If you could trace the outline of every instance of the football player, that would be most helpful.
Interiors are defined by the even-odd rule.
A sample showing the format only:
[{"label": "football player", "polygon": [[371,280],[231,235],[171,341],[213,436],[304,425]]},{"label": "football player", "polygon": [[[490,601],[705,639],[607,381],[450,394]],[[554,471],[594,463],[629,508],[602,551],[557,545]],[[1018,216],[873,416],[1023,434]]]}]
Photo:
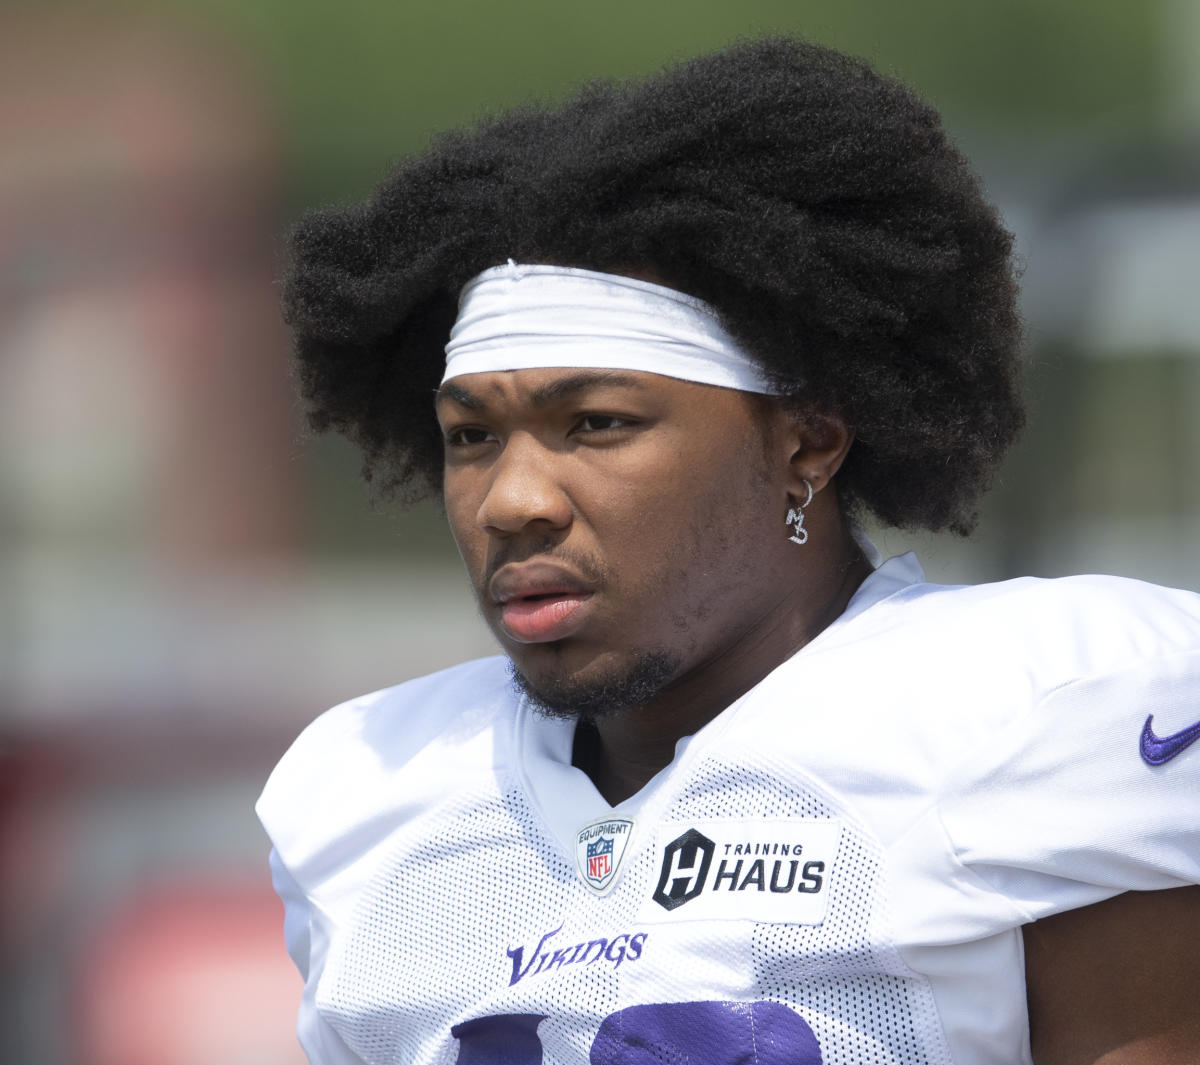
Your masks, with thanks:
[{"label": "football player", "polygon": [[313,1065],[585,1063],[1079,1065],[1200,1061],[1200,596],[1098,576],[951,588],[927,584],[911,554],[884,561],[857,525],[863,514],[893,526],[970,531],[976,498],[1020,427],[1018,322],[1009,237],[931,108],[861,62],[802,41],[769,39],[740,44],[636,83],[592,86],[560,107],[520,109],[446,137],[399,168],[364,205],[315,213],[295,232],[286,303],[313,423],[357,440],[375,478],[398,490],[440,492],[480,608],[504,653],[348,702],[317,719],[278,766],[260,802],[291,953],[306,978],[299,1033]]}]

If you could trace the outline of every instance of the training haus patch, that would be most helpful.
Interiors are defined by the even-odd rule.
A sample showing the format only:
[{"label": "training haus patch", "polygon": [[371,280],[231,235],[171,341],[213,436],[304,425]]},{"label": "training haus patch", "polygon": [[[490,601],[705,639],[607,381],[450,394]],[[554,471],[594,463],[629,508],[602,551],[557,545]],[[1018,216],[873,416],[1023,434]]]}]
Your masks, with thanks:
[{"label": "training haus patch", "polygon": [[700,919],[742,919],[760,922],[782,922],[819,925],[825,918],[829,886],[841,833],[840,822],[833,820],[764,820],[681,822],[661,827],[655,846],[659,861],[657,880],[638,917],[643,922]]}]

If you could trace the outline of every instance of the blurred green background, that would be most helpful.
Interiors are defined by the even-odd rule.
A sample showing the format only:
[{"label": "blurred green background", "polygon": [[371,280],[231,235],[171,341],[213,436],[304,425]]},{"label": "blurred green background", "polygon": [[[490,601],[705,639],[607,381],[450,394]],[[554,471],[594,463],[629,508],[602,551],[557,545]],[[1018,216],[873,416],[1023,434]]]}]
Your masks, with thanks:
[{"label": "blurred green background", "polygon": [[139,4],[10,3],[0,7],[0,850],[1,1060],[59,1065],[299,1063],[292,1030],[299,983],[286,960],[252,802],[271,765],[301,726],[331,702],[490,651],[434,504],[407,511],[370,499],[348,445],[307,435],[293,396],[277,302],[281,233],[306,208],[363,197],[393,163],[437,132],[532,97],[557,99],[590,78],[636,76],[744,35],[792,31],[867,57],[934,101],[1018,237],[1029,339],[1031,427],[998,478],[972,541],[881,532],[886,549],[917,549],[933,578],[958,581],[1100,570],[1200,588],[1200,300],[1200,1],[816,2],[402,3],[163,0]]},{"label": "blurred green background", "polygon": [[[378,4],[352,0],[337,7],[309,2],[241,4],[230,1],[206,4],[203,15],[230,28],[264,59],[285,110],[305,200],[365,193],[386,161],[421,147],[429,134],[532,97],[555,98],[586,79],[640,76],[678,59],[718,47],[739,36],[782,31],[798,33],[868,58],[911,84],[941,106],[952,129],[1020,140],[1135,135],[1162,127],[1170,71],[1163,53],[1179,30],[1166,3],[1137,5],[1110,0],[1084,5],[1072,0],[1011,0],[1001,3],[952,3],[946,0],[847,2],[652,3],[616,0],[604,4],[520,3],[502,8],[483,2]],[[195,14],[196,4],[179,3],[176,9]]]}]

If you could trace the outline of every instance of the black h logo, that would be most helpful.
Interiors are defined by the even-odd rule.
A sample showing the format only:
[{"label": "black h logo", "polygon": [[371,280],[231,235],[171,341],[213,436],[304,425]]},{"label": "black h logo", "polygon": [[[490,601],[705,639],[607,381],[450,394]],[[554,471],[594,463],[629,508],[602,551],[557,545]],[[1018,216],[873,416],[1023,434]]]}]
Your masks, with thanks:
[{"label": "black h logo", "polygon": [[673,910],[699,895],[704,886],[715,849],[715,843],[694,829],[690,829],[664,847],[662,868],[657,888],[653,896],[654,901],[668,910]]}]

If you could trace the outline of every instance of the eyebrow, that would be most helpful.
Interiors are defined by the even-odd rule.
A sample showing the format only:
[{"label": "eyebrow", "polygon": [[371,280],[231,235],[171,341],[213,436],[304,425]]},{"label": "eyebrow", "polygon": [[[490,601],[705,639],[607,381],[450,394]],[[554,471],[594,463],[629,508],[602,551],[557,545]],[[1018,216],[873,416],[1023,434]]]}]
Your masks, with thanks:
[{"label": "eyebrow", "polygon": [[[529,396],[531,406],[538,408],[594,387],[626,387],[645,388],[645,381],[639,377],[610,370],[594,370],[577,373],[551,382],[532,391]],[[481,410],[487,406],[486,402],[474,393],[451,380],[442,385],[435,395],[437,399],[448,399],[469,410]]]},{"label": "eyebrow", "polygon": [[445,399],[449,400],[469,410],[480,410],[484,405],[483,401],[467,390],[450,381],[441,385],[434,393],[435,402]]}]

